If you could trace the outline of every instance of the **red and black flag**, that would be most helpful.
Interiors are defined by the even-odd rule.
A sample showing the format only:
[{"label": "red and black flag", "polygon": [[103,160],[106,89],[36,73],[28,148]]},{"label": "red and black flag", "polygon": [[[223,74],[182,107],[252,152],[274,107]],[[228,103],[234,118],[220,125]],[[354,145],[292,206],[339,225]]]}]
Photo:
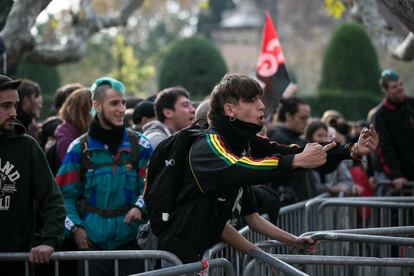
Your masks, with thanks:
[{"label": "red and black flag", "polygon": [[285,64],[285,60],[279,40],[278,36],[269,14],[266,14],[262,37],[262,42],[261,49],[256,69],[257,78],[264,84],[265,93],[263,97],[263,101],[266,107],[265,110],[265,115],[268,116],[272,114],[276,109],[284,91],[291,82]]}]

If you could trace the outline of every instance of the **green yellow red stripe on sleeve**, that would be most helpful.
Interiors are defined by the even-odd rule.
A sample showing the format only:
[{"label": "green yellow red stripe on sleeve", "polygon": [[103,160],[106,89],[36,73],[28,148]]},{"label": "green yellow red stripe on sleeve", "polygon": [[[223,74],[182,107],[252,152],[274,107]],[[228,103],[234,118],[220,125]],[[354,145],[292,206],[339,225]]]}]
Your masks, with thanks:
[{"label": "green yellow red stripe on sleeve", "polygon": [[279,158],[275,157],[268,157],[261,159],[257,159],[250,157],[237,157],[227,149],[222,141],[218,135],[214,134],[207,134],[207,140],[208,144],[212,151],[228,165],[237,165],[242,166],[248,168],[255,169],[268,170],[273,169],[278,166]]}]

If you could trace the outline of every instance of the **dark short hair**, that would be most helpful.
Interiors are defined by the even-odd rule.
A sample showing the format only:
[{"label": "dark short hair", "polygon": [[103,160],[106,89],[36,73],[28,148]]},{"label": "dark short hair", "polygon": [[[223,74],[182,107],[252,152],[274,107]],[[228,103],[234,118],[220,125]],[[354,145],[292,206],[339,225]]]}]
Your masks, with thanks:
[{"label": "dark short hair", "polygon": [[170,109],[174,111],[175,109],[175,104],[177,100],[180,96],[183,96],[189,99],[189,93],[185,88],[178,86],[177,87],[173,87],[167,88],[163,90],[158,93],[154,103],[155,117],[156,115],[157,120],[162,121],[163,123],[166,118],[163,113],[163,109],[165,108]]},{"label": "dark short hair", "polygon": [[224,115],[224,105],[227,103],[238,104],[239,100],[246,102],[254,101],[256,97],[263,95],[263,90],[259,83],[255,80],[247,75],[239,74],[226,74],[221,80],[214,88],[212,92],[210,97],[211,101],[210,103],[211,109],[209,115],[211,119],[216,115]]},{"label": "dark short hair", "polygon": [[399,76],[394,70],[390,69],[385,69],[381,72],[381,76],[379,82],[379,83],[382,88],[387,89],[390,82],[393,81],[398,81],[399,77]]},{"label": "dark short hair", "polygon": [[144,100],[144,101],[139,102],[134,108],[134,111],[132,115],[132,119],[134,123],[135,124],[139,124],[141,121],[142,117],[153,118],[155,117],[154,107],[154,103],[149,101]]},{"label": "dark short hair", "polygon": [[76,90],[83,87],[83,85],[79,83],[69,83],[71,84],[67,84],[57,89],[56,93],[53,100],[53,109],[54,107],[53,113],[56,114],[62,106],[65,101],[70,94]]},{"label": "dark short hair", "polygon": [[13,79],[5,75],[1,75],[0,73],[0,91],[6,90],[9,89],[17,90],[21,83],[21,81],[17,80],[13,80]]},{"label": "dark short hair", "polygon": [[143,99],[136,96],[127,96],[126,99],[126,109],[132,109],[141,102],[143,101]]},{"label": "dark short hair", "polygon": [[305,137],[308,142],[312,142],[312,137],[313,135],[317,130],[322,128],[328,131],[328,129],[327,125],[323,122],[319,120],[315,120],[315,121],[310,122],[307,127],[305,133]]},{"label": "dark short hair", "polygon": [[286,114],[288,113],[292,115],[293,116],[298,112],[300,104],[304,105],[308,105],[306,101],[302,99],[294,97],[286,99],[281,99],[276,115],[277,115],[277,120],[281,122],[285,122],[286,120]]},{"label": "dark short hair", "polygon": [[20,104],[22,104],[25,97],[29,97],[30,98],[33,94],[36,98],[37,97],[39,96],[41,91],[40,87],[38,83],[31,80],[25,79],[21,81],[21,83],[17,90],[19,92],[18,93]]}]

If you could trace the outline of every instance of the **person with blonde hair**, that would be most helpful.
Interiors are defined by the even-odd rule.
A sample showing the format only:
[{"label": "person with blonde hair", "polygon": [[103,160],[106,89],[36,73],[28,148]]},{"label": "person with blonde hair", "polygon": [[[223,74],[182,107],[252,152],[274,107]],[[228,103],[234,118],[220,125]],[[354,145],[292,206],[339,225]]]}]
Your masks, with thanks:
[{"label": "person with blonde hair", "polygon": [[54,135],[56,139],[57,147],[56,151],[58,164],[60,166],[70,143],[82,134],[86,132],[91,122],[90,110],[92,106],[91,93],[88,88],[79,88],[72,93],[66,100],[57,114],[62,118],[63,122],[56,129]]}]

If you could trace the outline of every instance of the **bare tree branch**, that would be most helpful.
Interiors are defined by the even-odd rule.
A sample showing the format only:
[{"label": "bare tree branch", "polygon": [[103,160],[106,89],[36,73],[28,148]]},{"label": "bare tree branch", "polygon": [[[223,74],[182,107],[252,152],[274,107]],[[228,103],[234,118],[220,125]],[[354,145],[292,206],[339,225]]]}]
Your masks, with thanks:
[{"label": "bare tree branch", "polygon": [[[379,11],[377,0],[353,0],[354,5],[352,9],[353,16],[361,20],[362,23],[376,43],[386,50],[388,52],[395,58],[400,60],[409,61],[414,60],[414,41],[413,34],[409,33],[405,40],[391,28]],[[412,2],[414,5],[414,0],[390,1],[382,0],[388,9],[394,9],[401,13],[401,7],[393,2]],[[404,16],[397,15],[400,20],[412,31],[409,24],[407,24]],[[394,3],[393,5],[389,4],[388,5],[384,2],[390,2]],[[395,14],[396,14],[394,10],[389,10]],[[408,9],[405,13],[409,13]]]},{"label": "bare tree branch", "polygon": [[104,16],[97,15],[88,0],[82,0],[80,4],[80,11],[72,32],[68,37],[65,45],[46,45],[36,42],[30,31],[34,25],[37,17],[43,9],[45,9],[52,0],[21,0],[15,2],[7,20],[6,24],[0,35],[5,42],[10,64],[16,64],[22,61],[29,61],[33,63],[51,64],[51,65],[63,63],[77,61],[83,57],[86,48],[85,45],[89,37],[103,29],[113,27],[126,25],[131,14],[143,4],[143,0],[130,0],[116,13],[110,15]]},{"label": "bare tree branch", "polygon": [[16,1],[13,6],[8,17],[5,25],[3,29],[0,33],[0,37],[4,40],[9,58],[9,63],[14,64],[18,63],[19,60],[24,59],[25,56],[35,48],[35,40],[30,31],[39,13],[48,6],[51,0],[28,0],[24,1]]},{"label": "bare tree branch", "polygon": [[400,21],[403,22],[406,27],[412,32],[414,32],[414,0],[397,0],[399,1],[391,0],[381,0],[381,1],[393,14],[397,16]]}]

